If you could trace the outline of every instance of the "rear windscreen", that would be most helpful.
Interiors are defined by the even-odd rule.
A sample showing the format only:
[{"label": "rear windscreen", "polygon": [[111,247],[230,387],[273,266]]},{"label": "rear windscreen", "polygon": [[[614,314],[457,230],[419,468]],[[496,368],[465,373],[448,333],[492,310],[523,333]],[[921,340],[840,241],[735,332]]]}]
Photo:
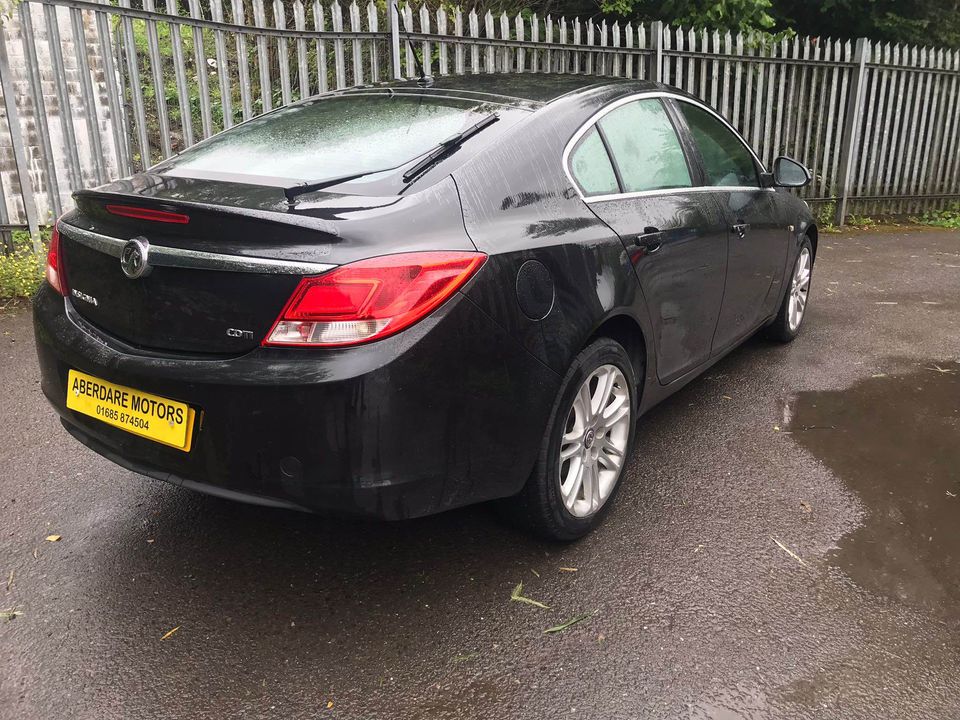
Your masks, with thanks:
[{"label": "rear windscreen", "polygon": [[424,153],[449,137],[475,124],[482,118],[499,109],[497,105],[468,99],[416,95],[380,93],[354,94],[331,97],[284,108],[247,122],[197,145],[157,167],[155,171],[175,175],[196,176],[233,175],[267,177],[314,182],[346,175],[394,168]]}]

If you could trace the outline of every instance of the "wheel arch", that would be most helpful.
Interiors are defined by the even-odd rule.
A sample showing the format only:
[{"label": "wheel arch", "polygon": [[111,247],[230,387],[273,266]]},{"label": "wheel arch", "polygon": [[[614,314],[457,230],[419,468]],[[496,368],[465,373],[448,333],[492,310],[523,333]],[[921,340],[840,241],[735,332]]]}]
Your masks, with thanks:
[{"label": "wheel arch", "polygon": [[614,340],[624,347],[633,367],[641,397],[646,383],[648,359],[647,341],[642,327],[638,321],[627,312],[618,312],[605,318],[581,346],[585,347],[598,338],[605,337]]},{"label": "wheel arch", "polygon": [[807,237],[809,237],[811,245],[811,250],[814,262],[815,262],[817,254],[818,239],[819,233],[817,226],[813,223],[810,223],[805,233]]}]

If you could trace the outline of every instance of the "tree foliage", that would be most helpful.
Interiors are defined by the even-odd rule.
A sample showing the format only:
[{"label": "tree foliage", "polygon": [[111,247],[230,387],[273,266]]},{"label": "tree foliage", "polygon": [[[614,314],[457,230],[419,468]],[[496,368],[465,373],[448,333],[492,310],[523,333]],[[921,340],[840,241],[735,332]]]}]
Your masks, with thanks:
[{"label": "tree foliage", "polygon": [[790,27],[802,34],[837,37],[864,37],[879,41],[960,48],[960,0],[821,0],[814,2],[807,0],[777,0],[774,12],[778,27]]},{"label": "tree foliage", "polygon": [[602,13],[636,21],[662,20],[670,24],[732,31],[777,33],[791,30],[804,35],[839,38],[866,37],[878,41],[950,47],[960,47],[960,0],[512,0],[489,0],[484,6],[509,12],[526,9],[542,14],[589,17]]},{"label": "tree foliage", "polygon": [[769,30],[774,26],[776,21],[770,13],[772,6],[771,0],[600,0],[601,12],[644,20],[662,20],[687,27],[708,27],[712,29],[736,31]]}]

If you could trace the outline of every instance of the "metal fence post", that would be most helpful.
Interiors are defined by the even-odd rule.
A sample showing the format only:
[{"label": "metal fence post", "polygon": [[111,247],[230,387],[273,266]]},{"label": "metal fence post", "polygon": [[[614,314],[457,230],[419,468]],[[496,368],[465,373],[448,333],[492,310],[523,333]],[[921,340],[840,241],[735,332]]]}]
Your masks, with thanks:
[{"label": "metal fence post", "polygon": [[16,92],[10,70],[4,29],[0,28],[0,90],[3,94],[3,99],[7,117],[7,121],[24,211],[31,236],[34,252],[38,253],[42,251],[39,228],[37,208],[30,176],[30,169],[28,164],[16,102]]},{"label": "metal fence post", "polygon": [[651,52],[646,58],[648,63],[646,79],[656,82],[662,82],[663,54],[663,25],[662,21],[653,21],[650,25],[650,48]]},{"label": "metal fence post", "polygon": [[390,63],[392,75],[394,79],[399,80],[403,78],[400,62],[400,47],[398,7],[398,0],[388,0],[387,8],[390,45]]},{"label": "metal fence post", "polygon": [[845,122],[839,148],[840,156],[840,163],[838,171],[840,201],[837,206],[835,222],[838,226],[842,226],[845,219],[851,184],[851,172],[855,164],[855,153],[857,148],[866,82],[866,64],[870,51],[870,43],[866,38],[860,38],[856,41],[854,61],[856,65],[847,98]]}]

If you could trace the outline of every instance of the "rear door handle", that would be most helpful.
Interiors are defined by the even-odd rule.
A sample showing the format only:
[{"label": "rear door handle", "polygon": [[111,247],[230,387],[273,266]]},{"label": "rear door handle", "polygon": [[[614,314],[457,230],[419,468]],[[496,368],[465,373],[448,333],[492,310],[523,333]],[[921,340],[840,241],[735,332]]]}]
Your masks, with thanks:
[{"label": "rear door handle", "polygon": [[731,227],[731,231],[735,234],[741,239],[745,237],[750,228],[750,224],[746,223],[740,224],[735,224]]},{"label": "rear door handle", "polygon": [[643,228],[643,233],[635,237],[634,241],[637,246],[643,248],[648,255],[658,252],[662,246],[662,233],[658,228],[651,226],[647,226]]}]

